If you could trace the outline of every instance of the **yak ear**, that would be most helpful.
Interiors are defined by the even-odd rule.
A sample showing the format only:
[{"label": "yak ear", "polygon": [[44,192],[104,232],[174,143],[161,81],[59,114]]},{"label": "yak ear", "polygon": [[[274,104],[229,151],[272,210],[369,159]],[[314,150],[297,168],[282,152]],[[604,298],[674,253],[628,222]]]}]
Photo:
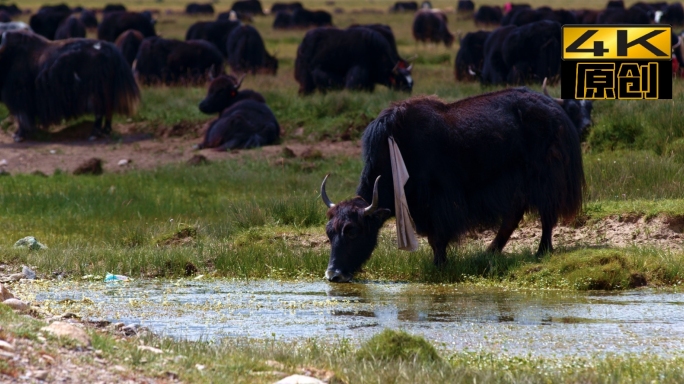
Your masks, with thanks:
[{"label": "yak ear", "polygon": [[371,215],[372,217],[380,219],[383,222],[387,220],[392,215],[390,210],[385,208],[379,208],[374,211]]}]

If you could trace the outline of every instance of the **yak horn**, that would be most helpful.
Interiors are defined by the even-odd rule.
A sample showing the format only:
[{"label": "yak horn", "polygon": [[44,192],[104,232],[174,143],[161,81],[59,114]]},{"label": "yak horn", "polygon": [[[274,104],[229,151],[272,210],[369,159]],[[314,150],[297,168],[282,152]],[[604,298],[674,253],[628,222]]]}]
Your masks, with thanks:
[{"label": "yak horn", "polygon": [[472,69],[472,65],[469,65],[468,67],[468,71],[469,75],[473,76],[477,76],[477,73]]},{"label": "yak horn", "polygon": [[413,65],[412,63],[411,65],[408,65],[410,66],[405,69],[409,72],[411,72]]},{"label": "yak horn", "polygon": [[328,208],[332,208],[336,205],[328,198],[326,191],[326,183],[327,179],[330,174],[327,174],[324,179],[321,185],[321,189],[320,191],[322,200],[326,205]]},{"label": "yak horn", "polygon": [[243,74],[239,80],[235,87],[235,90],[238,90],[240,87],[242,83],[246,76],[246,74]]},{"label": "yak horn", "polygon": [[371,205],[364,209],[364,216],[370,215],[371,214],[377,210],[378,206],[378,183],[381,176],[378,176],[374,184],[373,195]]}]

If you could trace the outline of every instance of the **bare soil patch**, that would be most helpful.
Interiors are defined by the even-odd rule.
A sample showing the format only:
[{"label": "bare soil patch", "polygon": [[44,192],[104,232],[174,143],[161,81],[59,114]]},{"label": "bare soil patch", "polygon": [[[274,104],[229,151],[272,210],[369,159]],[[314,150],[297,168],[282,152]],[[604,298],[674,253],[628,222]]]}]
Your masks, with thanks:
[{"label": "bare soil patch", "polygon": [[[168,164],[185,163],[197,155],[202,155],[207,161],[228,160],[251,156],[265,157],[276,163],[279,159],[287,157],[298,157],[309,159],[342,155],[360,157],[361,149],[359,141],[344,141],[336,142],[326,141],[308,144],[300,142],[290,141],[257,149],[220,152],[211,149],[195,150],[193,146],[201,141],[201,137],[206,127],[205,123],[184,123],[169,127],[158,127],[154,133],[145,132],[141,126],[134,124],[119,124],[114,127],[115,137],[93,141],[87,140],[93,122],[82,122],[65,128],[57,132],[42,133],[38,141],[26,141],[18,144],[13,141],[11,132],[0,132],[0,169],[11,174],[23,174],[39,172],[49,175],[58,170],[71,173],[91,158],[101,158],[104,172],[120,172],[132,169],[151,169]],[[191,163],[199,162],[196,157]]]}]

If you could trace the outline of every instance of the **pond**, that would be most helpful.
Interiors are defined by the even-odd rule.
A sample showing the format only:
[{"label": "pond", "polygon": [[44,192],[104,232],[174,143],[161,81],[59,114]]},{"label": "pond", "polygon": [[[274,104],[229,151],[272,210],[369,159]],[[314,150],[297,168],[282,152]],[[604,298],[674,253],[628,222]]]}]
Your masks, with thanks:
[{"label": "pond", "polygon": [[490,352],[524,356],[563,356],[602,353],[650,353],[665,355],[681,351],[684,344],[684,294],[643,290],[620,293],[595,293],[479,288],[460,285],[436,285],[405,283],[373,283],[332,284],[325,282],[303,282],[211,280],[182,280],[144,280],[127,283],[73,282],[59,283],[59,287],[36,289],[35,300],[54,313],[71,311],[92,319],[105,319],[113,322],[138,323],[161,335],[192,340],[209,340],[227,337],[249,337],[288,340],[313,337],[329,340],[340,338],[362,340],[386,328],[401,329],[420,335],[446,349],[456,351]]}]

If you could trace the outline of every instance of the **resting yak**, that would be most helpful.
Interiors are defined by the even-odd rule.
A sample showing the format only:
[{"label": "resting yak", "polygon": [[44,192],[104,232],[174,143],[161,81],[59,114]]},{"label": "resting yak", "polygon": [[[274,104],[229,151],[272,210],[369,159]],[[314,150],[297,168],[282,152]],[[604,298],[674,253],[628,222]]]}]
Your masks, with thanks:
[{"label": "resting yak", "polygon": [[34,132],[36,124],[47,126],[91,113],[96,117],[91,139],[110,132],[113,112],[128,115],[134,114],[139,98],[139,91],[130,69],[121,54],[113,44],[90,39],[74,39],[51,42],[40,36],[27,31],[4,32],[0,46],[0,97],[18,123],[18,128],[14,136],[15,141],[22,141]]},{"label": "resting yak", "polygon": [[54,40],[60,40],[72,38],[82,38],[86,37],[86,28],[82,21],[78,18],[74,16],[70,16],[61,22],[59,26],[54,35]]},{"label": "resting yak", "polygon": [[331,243],[331,253],[325,278],[334,282],[348,282],[371,255],[377,244],[379,231],[385,221],[396,214],[388,138],[393,137],[403,157],[409,177],[404,189],[408,207],[418,234],[426,236],[434,254],[434,264],[439,265],[446,263],[446,247],[471,229],[501,225],[497,235],[487,249],[492,252],[501,252],[526,211],[537,211],[541,219],[542,233],[537,255],[552,251],[552,231],[560,217],[571,218],[581,209],[584,179],[579,135],[576,128],[564,110],[551,98],[523,87],[479,95],[448,104],[434,97],[420,97],[398,102],[383,111],[366,129],[362,138],[364,166],[357,189],[357,197],[333,205],[325,191],[326,177],[321,186],[321,197],[328,207],[326,231]]},{"label": "resting yak", "polygon": [[190,27],[186,33],[185,40],[204,40],[213,44],[216,48],[220,50],[226,58],[228,54],[226,48],[228,37],[233,29],[239,26],[241,22],[234,20],[219,20],[217,21],[211,21],[197,22],[190,26]]},{"label": "resting yak", "polygon": [[156,34],[153,20],[147,14],[141,13],[116,11],[107,13],[103,16],[103,20],[98,27],[98,39],[106,41],[113,42],[117,39],[120,34],[127,30],[132,29],[139,31],[145,37],[149,37],[156,36]]},{"label": "resting yak", "polygon": [[234,72],[239,73],[249,72],[253,74],[259,73],[276,74],[278,66],[278,60],[267,52],[262,38],[257,29],[249,25],[243,25],[233,29],[228,38],[227,43],[226,50],[228,54],[228,63]]},{"label": "resting yak", "polygon": [[363,27],[351,27],[345,30],[333,28],[319,28],[308,31],[298,49],[295,65],[295,78],[300,84],[299,94],[310,94],[317,89],[324,91],[343,88],[373,91],[376,83],[383,84],[393,89],[408,92],[412,90],[411,66],[406,67],[406,62],[397,55],[384,35],[371,28]]},{"label": "resting yak", "polygon": [[222,75],[212,81],[207,96],[199,105],[200,111],[206,114],[220,113],[219,118],[212,122],[205,135],[204,141],[196,147],[199,149],[212,148],[223,150],[258,147],[271,144],[279,139],[280,129],[278,122],[272,112],[266,104],[262,95],[251,90],[238,91],[242,81],[238,81],[232,76]]},{"label": "resting yak", "polygon": [[138,50],[134,71],[137,79],[141,83],[146,85],[163,84],[169,85],[178,84],[198,84],[205,83],[208,79],[218,76],[223,73],[224,62],[221,52],[209,42],[199,40],[183,41],[166,39],[159,37],[151,37],[143,40]]}]

